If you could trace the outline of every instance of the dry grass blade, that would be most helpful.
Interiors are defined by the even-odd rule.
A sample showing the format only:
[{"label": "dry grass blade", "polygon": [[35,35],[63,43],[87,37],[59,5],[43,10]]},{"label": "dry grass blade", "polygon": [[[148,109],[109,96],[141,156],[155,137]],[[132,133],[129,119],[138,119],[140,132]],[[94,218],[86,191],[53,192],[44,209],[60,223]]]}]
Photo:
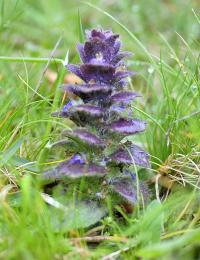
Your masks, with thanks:
[{"label": "dry grass blade", "polygon": [[102,260],[113,260],[118,258],[121,254],[126,252],[132,249],[134,246],[130,246],[132,247],[126,247],[124,248],[111,253],[111,254],[105,256],[100,259]]},{"label": "dry grass blade", "polygon": [[198,187],[200,175],[200,160],[199,153],[197,152],[191,152],[193,153],[187,155],[177,154],[169,156],[165,163],[158,168],[157,172],[162,175],[159,179],[159,183],[163,186],[170,188],[175,184],[173,183],[178,183],[185,186],[187,184],[188,184],[197,188],[200,189],[199,185]]},{"label": "dry grass blade", "polygon": [[74,238],[70,240],[73,242],[78,242],[95,243],[100,243],[104,241],[109,241],[118,242],[127,243],[128,241],[129,240],[125,237],[115,236],[86,236],[88,237],[84,237]]}]

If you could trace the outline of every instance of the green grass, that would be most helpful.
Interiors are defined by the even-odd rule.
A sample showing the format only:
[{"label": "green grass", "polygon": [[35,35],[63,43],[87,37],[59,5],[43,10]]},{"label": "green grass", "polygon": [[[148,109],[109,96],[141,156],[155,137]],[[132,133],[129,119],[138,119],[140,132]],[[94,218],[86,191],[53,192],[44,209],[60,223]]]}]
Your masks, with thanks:
[{"label": "green grass", "polygon": [[[112,254],[121,256],[121,259],[188,259],[199,259],[200,227],[199,193],[200,159],[200,129],[200,70],[200,5],[198,0],[175,0],[163,1],[151,0],[102,1],[98,0],[87,3],[76,1],[0,0],[0,160],[0,259],[113,259],[104,257]],[[113,31],[120,33],[124,50],[132,51],[135,55],[128,61],[130,69],[138,72],[129,86],[142,94],[143,98],[133,107],[135,115],[148,121],[147,132],[133,141],[143,143],[151,155],[152,171],[138,171],[139,178],[148,180],[152,198],[146,205],[135,209],[131,215],[125,215],[118,206],[115,211],[121,212],[123,218],[114,213],[111,199],[107,200],[108,215],[94,225],[92,221],[101,217],[100,211],[95,215],[85,206],[79,206],[74,210],[73,201],[76,196],[82,197],[84,187],[90,188],[86,180],[63,193],[61,184],[48,197],[42,193],[48,193],[50,188],[44,191],[39,177],[45,168],[65,158],[63,151],[59,149],[49,149],[50,144],[59,140],[61,131],[72,127],[71,122],[53,118],[50,114],[62,106],[62,93],[59,88],[68,72],[62,66],[69,49],[69,62],[78,62],[75,46],[77,42],[83,40],[83,30],[100,25],[107,29],[112,27]],[[102,243],[88,244],[79,238],[91,236],[97,234],[99,239],[106,238]],[[57,73],[57,80],[51,83],[45,73],[46,68]],[[70,213],[65,217],[62,207],[67,208]],[[91,220],[87,217],[90,212]],[[92,229],[99,229],[95,233]],[[174,185],[170,188],[172,181]]]}]

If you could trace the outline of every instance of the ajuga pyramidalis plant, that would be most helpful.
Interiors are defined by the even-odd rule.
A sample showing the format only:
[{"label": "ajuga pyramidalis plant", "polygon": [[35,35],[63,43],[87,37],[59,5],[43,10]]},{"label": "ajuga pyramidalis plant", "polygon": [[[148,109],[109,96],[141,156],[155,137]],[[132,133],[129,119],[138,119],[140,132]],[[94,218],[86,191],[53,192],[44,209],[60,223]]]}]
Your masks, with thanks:
[{"label": "ajuga pyramidalis plant", "polygon": [[[150,167],[148,154],[141,148],[135,144],[129,141],[124,141],[124,137],[137,134],[144,131],[146,126],[145,122],[136,118],[132,118],[131,104],[140,94],[128,90],[128,82],[127,78],[131,76],[132,72],[128,71],[124,59],[132,54],[124,51],[120,51],[121,45],[118,34],[115,34],[111,31],[104,31],[101,29],[94,29],[86,32],[86,42],[83,44],[79,43],[77,47],[82,64],[78,65],[71,64],[67,66],[68,70],[76,75],[82,80],[82,84],[69,84],[63,86],[64,90],[71,94],[72,99],[63,107],[62,111],[54,114],[54,115],[72,120],[76,125],[75,129],[64,133],[67,139],[57,142],[63,145],[74,154],[71,158],[61,163],[55,168],[45,172],[45,177],[50,179],[79,178],[86,176],[92,186],[92,178],[99,179],[99,183],[103,183],[106,188],[106,193],[118,194],[121,199],[133,204],[137,201],[136,181],[134,173],[130,169],[130,165],[133,165],[146,168]],[[143,185],[139,185],[145,198],[147,191]],[[102,192],[100,184],[100,189],[97,193],[101,198]]]}]

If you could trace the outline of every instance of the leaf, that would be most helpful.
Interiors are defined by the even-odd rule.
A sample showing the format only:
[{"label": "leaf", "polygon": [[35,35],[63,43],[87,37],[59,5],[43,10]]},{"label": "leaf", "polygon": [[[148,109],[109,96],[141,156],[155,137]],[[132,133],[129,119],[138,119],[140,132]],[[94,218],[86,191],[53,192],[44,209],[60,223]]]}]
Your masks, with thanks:
[{"label": "leaf", "polygon": [[84,35],[82,23],[79,8],[78,11],[78,23],[79,37],[80,42],[83,43],[84,41]]},{"label": "leaf", "polygon": [[41,193],[41,196],[45,202],[54,207],[58,209],[67,210],[67,208],[55,199],[50,196],[50,195],[43,193]]},{"label": "leaf", "polygon": [[159,242],[151,244],[151,246],[147,245],[147,246],[142,248],[137,251],[137,254],[138,256],[143,258],[144,260],[145,258],[152,259],[162,259],[161,255],[162,257],[163,255],[165,259],[167,259],[166,257],[168,253],[174,251],[175,253],[178,249],[187,247],[189,245],[199,244],[200,238],[200,229],[198,228],[195,230],[188,230],[188,232],[182,236],[179,237],[175,239],[173,239],[166,241]]},{"label": "leaf", "polygon": [[32,162],[24,158],[17,156],[13,156],[11,159],[11,164],[15,166],[15,167],[19,167],[26,170],[30,170],[29,171],[37,173],[38,171],[37,167],[36,166],[36,161],[34,161]]},{"label": "leaf", "polygon": [[[70,202],[66,206],[62,205],[62,209],[54,209],[52,210],[51,219],[51,223],[53,227],[56,232],[66,231],[72,229],[74,229],[85,228],[93,225],[99,221],[105,216],[107,212],[106,209],[100,206],[96,203],[95,202],[81,201],[82,202],[78,202],[74,203]],[[56,205],[60,205],[57,201]],[[55,199],[54,202],[55,204]],[[65,208],[63,209],[64,206]]]},{"label": "leaf", "polygon": [[11,147],[11,148],[0,154],[0,165],[2,165],[6,163],[15,155],[17,151],[20,147],[23,141],[24,140],[20,139],[14,143]]}]

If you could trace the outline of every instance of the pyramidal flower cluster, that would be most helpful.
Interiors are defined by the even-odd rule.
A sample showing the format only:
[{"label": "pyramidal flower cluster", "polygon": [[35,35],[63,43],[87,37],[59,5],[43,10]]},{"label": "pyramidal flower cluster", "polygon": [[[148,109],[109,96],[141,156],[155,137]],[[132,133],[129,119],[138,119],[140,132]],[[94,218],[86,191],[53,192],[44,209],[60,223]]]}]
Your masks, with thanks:
[{"label": "pyramidal flower cluster", "polygon": [[131,104],[140,94],[128,90],[128,78],[133,74],[127,68],[124,58],[129,57],[131,53],[120,50],[121,44],[118,34],[115,34],[111,31],[104,31],[101,29],[94,29],[86,32],[86,42],[83,44],[79,43],[77,47],[81,61],[80,65],[71,64],[67,66],[68,70],[76,75],[82,80],[82,84],[69,84],[63,86],[64,90],[71,94],[72,99],[63,108],[61,112],[55,113],[55,115],[72,120],[76,125],[73,131],[68,131],[64,133],[67,139],[60,142],[68,149],[75,154],[69,159],[63,162],[55,168],[46,172],[45,176],[52,179],[75,178],[79,178],[84,176],[98,178],[107,183],[112,192],[116,192],[124,199],[131,203],[135,203],[136,199],[136,191],[134,187],[135,179],[135,174],[129,170],[129,165],[135,165],[142,167],[149,168],[149,156],[142,148],[129,141],[122,141],[126,136],[135,135],[145,130],[146,124],[144,121],[132,117]]}]

